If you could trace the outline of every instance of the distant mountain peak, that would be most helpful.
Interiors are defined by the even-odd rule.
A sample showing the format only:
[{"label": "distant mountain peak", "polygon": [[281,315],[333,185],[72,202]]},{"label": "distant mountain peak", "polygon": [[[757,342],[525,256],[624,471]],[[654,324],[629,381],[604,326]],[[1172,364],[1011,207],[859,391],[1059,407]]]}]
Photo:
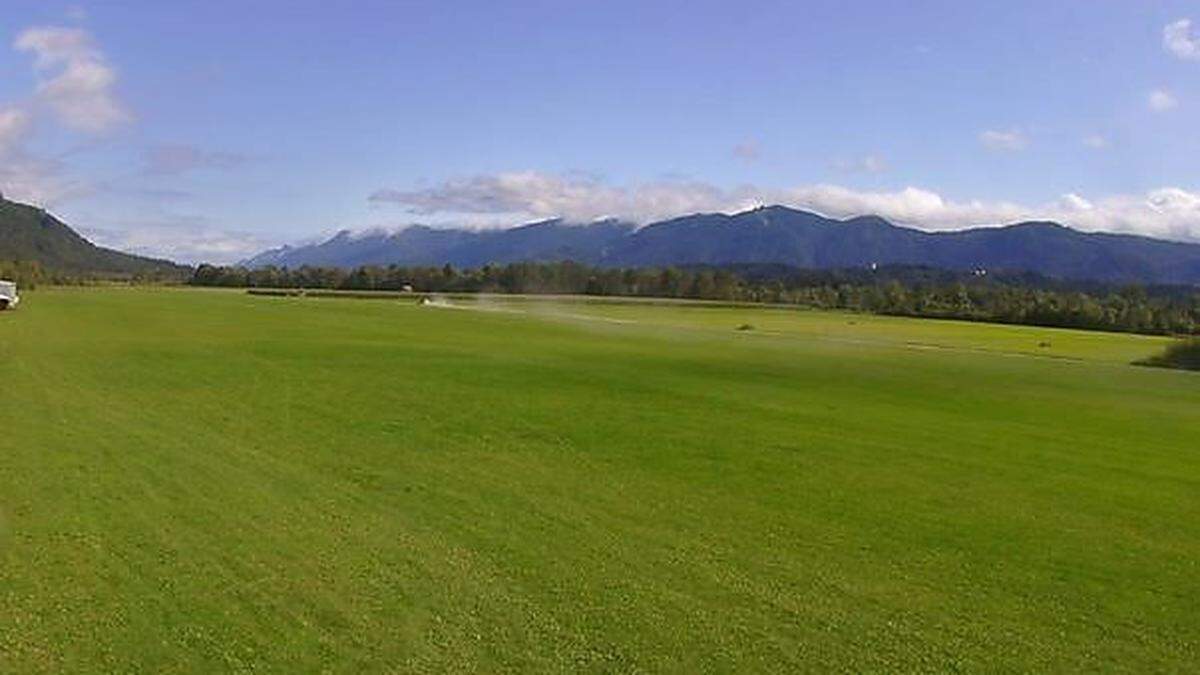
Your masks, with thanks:
[{"label": "distant mountain peak", "polygon": [[842,222],[848,225],[866,226],[875,227],[899,227],[894,224],[879,216],[875,215],[865,215],[850,218]]}]

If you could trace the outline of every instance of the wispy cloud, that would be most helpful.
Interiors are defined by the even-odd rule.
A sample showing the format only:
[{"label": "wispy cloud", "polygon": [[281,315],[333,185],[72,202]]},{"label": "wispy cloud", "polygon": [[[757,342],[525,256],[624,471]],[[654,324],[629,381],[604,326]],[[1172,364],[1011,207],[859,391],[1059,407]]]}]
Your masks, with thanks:
[{"label": "wispy cloud", "polygon": [[61,160],[37,157],[26,148],[32,132],[35,120],[27,108],[18,104],[0,109],[0,190],[8,197],[43,205],[50,204],[65,198],[91,193],[91,187],[84,181],[70,179],[65,174]]},{"label": "wispy cloud", "polygon": [[1163,112],[1171,110],[1177,107],[1178,102],[1175,96],[1170,92],[1164,89],[1155,89],[1148,94],[1147,99],[1147,105],[1152,111],[1159,112]]},{"label": "wispy cloud", "polygon": [[0,110],[0,160],[6,160],[21,147],[28,133],[31,121],[28,112],[20,108],[11,107]]},{"label": "wispy cloud", "polygon": [[187,144],[161,144],[146,149],[143,155],[144,173],[152,175],[180,175],[191,171],[204,169],[221,170],[235,169],[244,165],[251,161],[250,157],[240,153],[209,151]]},{"label": "wispy cloud", "polygon": [[1100,150],[1108,148],[1110,144],[1109,140],[1104,136],[1099,134],[1087,135],[1082,140],[1082,144],[1086,147],[1097,150]]},{"label": "wispy cloud", "polygon": [[5,197],[42,206],[50,206],[66,200],[83,197],[95,193],[95,188],[90,181],[72,176],[66,172],[61,162],[51,159],[34,157],[22,152],[0,162],[0,187]]},{"label": "wispy cloud", "polygon": [[273,244],[255,234],[227,230],[215,225],[202,216],[168,215],[160,218],[126,221],[111,227],[85,227],[80,230],[97,244],[141,255],[167,258],[178,262],[189,263],[207,262],[220,264],[236,262],[268,248]]},{"label": "wispy cloud", "polygon": [[[164,205],[185,202],[192,195],[179,189],[157,187],[152,189],[79,178],[64,163],[64,156],[42,157],[33,151],[32,136],[41,127],[55,125],[93,140],[133,120],[133,116],[116,93],[117,73],[91,34],[81,27],[33,27],[21,32],[12,45],[16,51],[31,55],[38,83],[25,99],[0,107],[0,187],[8,197],[45,206],[101,192],[139,199],[152,212],[161,210]],[[227,230],[202,216],[165,213],[107,223],[104,217],[84,217],[81,230],[99,244],[127,251],[188,262],[204,261],[233,262],[264,248],[269,244],[257,235]],[[174,176],[199,169],[234,169],[251,159],[236,153],[207,151],[190,145],[174,144],[151,147],[143,153],[144,175]],[[73,11],[73,20],[82,21],[87,17],[80,11]]]},{"label": "wispy cloud", "polygon": [[778,188],[746,186],[725,189],[704,182],[664,181],[619,186],[588,178],[528,171],[485,175],[448,181],[432,187],[408,190],[390,189],[378,191],[370,197],[373,202],[394,204],[434,220],[457,223],[469,218],[474,224],[510,225],[528,220],[559,217],[570,221],[585,222],[604,217],[615,217],[641,223],[697,212],[735,212],[763,204],[782,204],[839,217],[874,214],[902,224],[935,231],[1039,219],[1053,220],[1082,229],[1137,233],[1178,239],[1200,240],[1200,193],[1170,186],[1140,194],[1113,195],[1090,200],[1072,193],[1050,203],[1033,205],[991,200],[953,200],[927,188],[909,187],[894,191],[866,191],[826,184]]},{"label": "wispy cloud", "polygon": [[1168,52],[1181,59],[1188,60],[1200,60],[1200,40],[1192,34],[1192,23],[1190,19],[1184,18],[1171,23],[1164,27],[1162,34],[1163,46]]},{"label": "wispy cloud", "polygon": [[90,34],[81,28],[37,27],[22,31],[12,45],[16,51],[33,55],[33,67],[39,78],[38,85],[23,99],[0,107],[0,188],[10,197],[45,205],[91,193],[95,190],[86,180],[69,177],[67,168],[60,159],[43,157],[32,151],[30,142],[40,127],[56,123],[72,131],[93,135],[106,132],[133,118],[115,94],[116,73]]},{"label": "wispy cloud", "polygon": [[90,34],[85,29],[66,27],[38,27],[25,30],[16,39],[14,47],[19,51],[32,53],[35,57],[35,67],[42,79],[37,86],[35,101],[48,106],[65,126],[83,132],[102,133],[129,121],[132,117],[115,93],[117,74]]},{"label": "wispy cloud", "polygon": [[1025,149],[1028,144],[1028,140],[1024,133],[1017,129],[1009,129],[1007,130],[985,130],[979,134],[979,140],[982,145],[990,150],[1008,152],[1013,152]]}]

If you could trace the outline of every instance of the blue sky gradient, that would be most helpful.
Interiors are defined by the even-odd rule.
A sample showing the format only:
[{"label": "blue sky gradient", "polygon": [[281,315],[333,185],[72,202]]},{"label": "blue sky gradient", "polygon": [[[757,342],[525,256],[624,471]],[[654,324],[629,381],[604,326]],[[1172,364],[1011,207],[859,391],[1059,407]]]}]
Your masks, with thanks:
[{"label": "blue sky gradient", "polygon": [[[606,214],[644,220],[668,214],[781,201],[839,216],[870,210],[912,225],[940,229],[1051,216],[1077,226],[1200,240],[1200,55],[1188,51],[1200,9],[1194,2],[1065,1],[1061,2],[358,2],[254,1],[110,1],[79,4],[8,0],[0,8],[0,110],[13,111],[8,128],[0,111],[0,189],[7,195],[43,203],[105,244],[189,260],[233,260],[264,246],[336,230],[424,222],[489,226],[558,215],[581,220]],[[112,80],[52,82],[78,65],[106,69]]]}]

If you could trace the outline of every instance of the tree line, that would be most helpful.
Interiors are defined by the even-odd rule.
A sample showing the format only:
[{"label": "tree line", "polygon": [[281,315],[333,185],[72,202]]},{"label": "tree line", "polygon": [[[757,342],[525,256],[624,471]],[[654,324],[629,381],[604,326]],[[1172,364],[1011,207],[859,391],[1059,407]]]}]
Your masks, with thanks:
[{"label": "tree line", "polygon": [[16,282],[20,287],[33,288],[40,283],[48,283],[53,281],[50,274],[36,261],[14,261],[0,260],[0,279]]},{"label": "tree line", "polygon": [[0,279],[16,282],[23,289],[33,289],[40,285],[52,285],[73,286],[121,283],[132,284],[178,284],[186,279],[186,267],[182,273],[176,270],[151,269],[134,273],[97,272],[93,273],[67,272],[43,266],[40,262],[32,260],[0,260]]},{"label": "tree line", "polygon": [[265,268],[254,269],[200,265],[189,281],[198,286],[397,291],[408,290],[425,293],[583,294],[587,295],[680,298],[793,305],[884,314],[1156,334],[1200,334],[1200,290],[1188,287],[1119,286],[1054,280],[1027,274],[962,273],[918,267],[885,267],[874,270],[802,270],[777,266],[630,268],[600,268],[572,262],[531,263],[527,262],[459,270],[448,264],[441,267],[366,266],[348,270],[333,267]]}]

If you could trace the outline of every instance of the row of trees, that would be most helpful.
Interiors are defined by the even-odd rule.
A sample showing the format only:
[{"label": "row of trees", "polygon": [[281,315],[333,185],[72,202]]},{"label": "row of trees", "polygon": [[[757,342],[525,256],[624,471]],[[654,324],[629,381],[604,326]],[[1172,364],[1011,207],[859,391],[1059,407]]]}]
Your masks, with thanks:
[{"label": "row of trees", "polygon": [[10,261],[0,260],[0,279],[12,281],[25,288],[34,288],[37,284],[53,281],[50,274],[46,272],[37,261]]},{"label": "row of trees", "polygon": [[66,272],[46,268],[37,261],[25,260],[12,261],[0,259],[0,279],[14,281],[23,289],[32,289],[40,285],[87,285],[120,283],[143,284],[178,284],[186,277],[177,269],[150,269],[134,273],[101,273]]},{"label": "row of trees", "polygon": [[1200,334],[1200,292],[1187,288],[1114,287],[1094,284],[1075,285],[1024,275],[978,275],[905,267],[844,271],[819,271],[772,267],[629,269],[596,268],[572,262],[490,265],[462,271],[448,265],[441,267],[366,266],[351,270],[321,267],[251,269],[200,265],[189,283],[202,286],[446,292],[549,293],[680,298],[788,304],[888,314],[1160,334]]}]

